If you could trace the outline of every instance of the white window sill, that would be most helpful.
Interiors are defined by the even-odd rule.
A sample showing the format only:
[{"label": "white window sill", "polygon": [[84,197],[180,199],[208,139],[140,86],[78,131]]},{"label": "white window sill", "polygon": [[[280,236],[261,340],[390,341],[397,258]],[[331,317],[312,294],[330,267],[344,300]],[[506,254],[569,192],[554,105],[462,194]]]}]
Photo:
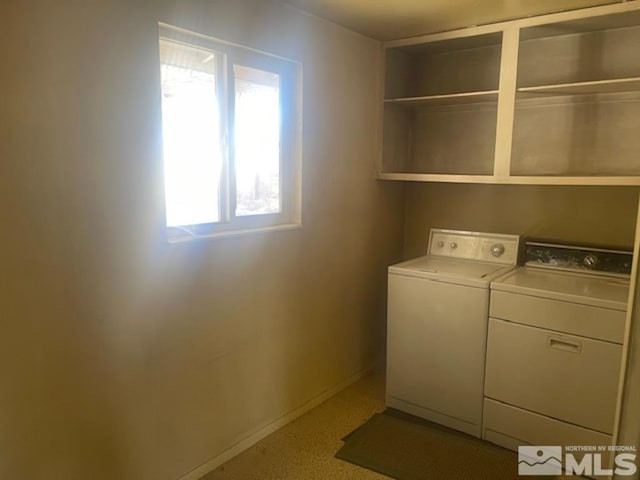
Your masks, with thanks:
[{"label": "white window sill", "polygon": [[183,235],[177,236],[173,236],[167,239],[169,244],[181,244],[196,241],[211,240],[236,237],[259,233],[264,233],[269,232],[302,229],[302,223],[292,223],[290,224],[285,224],[236,230],[228,230],[212,233],[199,235],[186,233]]}]

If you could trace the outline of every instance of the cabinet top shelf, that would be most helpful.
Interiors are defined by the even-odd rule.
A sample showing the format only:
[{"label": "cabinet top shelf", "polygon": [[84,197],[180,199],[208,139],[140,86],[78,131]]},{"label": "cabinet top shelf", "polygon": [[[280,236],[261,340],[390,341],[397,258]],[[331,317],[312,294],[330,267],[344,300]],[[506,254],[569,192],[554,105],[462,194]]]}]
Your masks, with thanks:
[{"label": "cabinet top shelf", "polygon": [[640,177],[636,176],[521,176],[511,175],[507,176],[481,175],[439,174],[388,172],[378,172],[377,179],[384,180],[427,182],[462,183],[470,183],[514,185],[580,185],[603,186],[640,186]]},{"label": "cabinet top shelf", "polygon": [[395,98],[389,99],[385,99],[385,104],[401,105],[410,107],[432,105],[446,105],[467,104],[483,102],[490,102],[497,101],[498,97],[498,90],[486,90],[488,91],[466,92],[462,93],[446,94],[424,96]]},{"label": "cabinet top shelf", "polygon": [[517,89],[520,98],[531,98],[543,96],[574,95],[632,92],[640,92],[640,77],[627,78],[593,81],[526,87],[521,87]]}]

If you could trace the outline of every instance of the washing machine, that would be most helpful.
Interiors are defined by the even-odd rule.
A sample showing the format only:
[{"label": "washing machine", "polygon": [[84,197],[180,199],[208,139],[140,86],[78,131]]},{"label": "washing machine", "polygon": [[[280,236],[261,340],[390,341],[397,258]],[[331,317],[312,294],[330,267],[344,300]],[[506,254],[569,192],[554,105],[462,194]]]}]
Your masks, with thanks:
[{"label": "washing machine", "polygon": [[427,255],[388,267],[387,372],[386,405],[477,437],[481,437],[484,374],[489,303],[489,286],[492,280],[504,275],[516,267],[520,236],[439,229],[431,229]]},{"label": "washing machine", "polygon": [[523,259],[525,265],[492,282],[486,367],[483,439],[514,450],[523,445],[581,445],[606,446],[612,443],[622,359],[631,268],[633,256],[630,251],[531,240],[525,243]]}]

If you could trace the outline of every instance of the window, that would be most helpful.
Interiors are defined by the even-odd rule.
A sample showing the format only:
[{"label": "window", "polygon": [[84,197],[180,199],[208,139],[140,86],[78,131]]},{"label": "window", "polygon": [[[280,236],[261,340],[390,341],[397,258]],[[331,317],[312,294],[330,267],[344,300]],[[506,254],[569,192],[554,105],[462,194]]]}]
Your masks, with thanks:
[{"label": "window", "polygon": [[176,241],[196,237],[228,234],[242,231],[295,225],[300,223],[299,85],[300,65],[294,62],[162,25],[160,32],[160,51],[166,223],[169,240]]}]

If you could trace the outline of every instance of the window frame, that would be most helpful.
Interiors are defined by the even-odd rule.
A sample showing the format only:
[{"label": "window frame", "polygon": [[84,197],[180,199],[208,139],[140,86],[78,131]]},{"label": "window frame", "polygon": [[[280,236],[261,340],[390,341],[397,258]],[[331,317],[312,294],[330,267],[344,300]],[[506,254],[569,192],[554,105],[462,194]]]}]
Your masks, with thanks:
[{"label": "window frame", "polygon": [[[209,51],[216,56],[216,76],[218,101],[220,106],[220,121],[223,164],[220,175],[219,201],[220,221],[193,225],[167,226],[165,217],[165,228],[167,240],[171,243],[188,241],[199,238],[211,238],[235,235],[259,231],[297,228],[301,226],[301,165],[302,99],[301,93],[302,67],[299,62],[275,55],[162,23],[159,23],[158,42],[165,41]],[[235,214],[236,204],[234,121],[236,91],[234,65],[238,65],[277,74],[280,82],[280,153],[279,178],[280,212],[239,216]],[[159,63],[164,63],[159,53]]]}]

